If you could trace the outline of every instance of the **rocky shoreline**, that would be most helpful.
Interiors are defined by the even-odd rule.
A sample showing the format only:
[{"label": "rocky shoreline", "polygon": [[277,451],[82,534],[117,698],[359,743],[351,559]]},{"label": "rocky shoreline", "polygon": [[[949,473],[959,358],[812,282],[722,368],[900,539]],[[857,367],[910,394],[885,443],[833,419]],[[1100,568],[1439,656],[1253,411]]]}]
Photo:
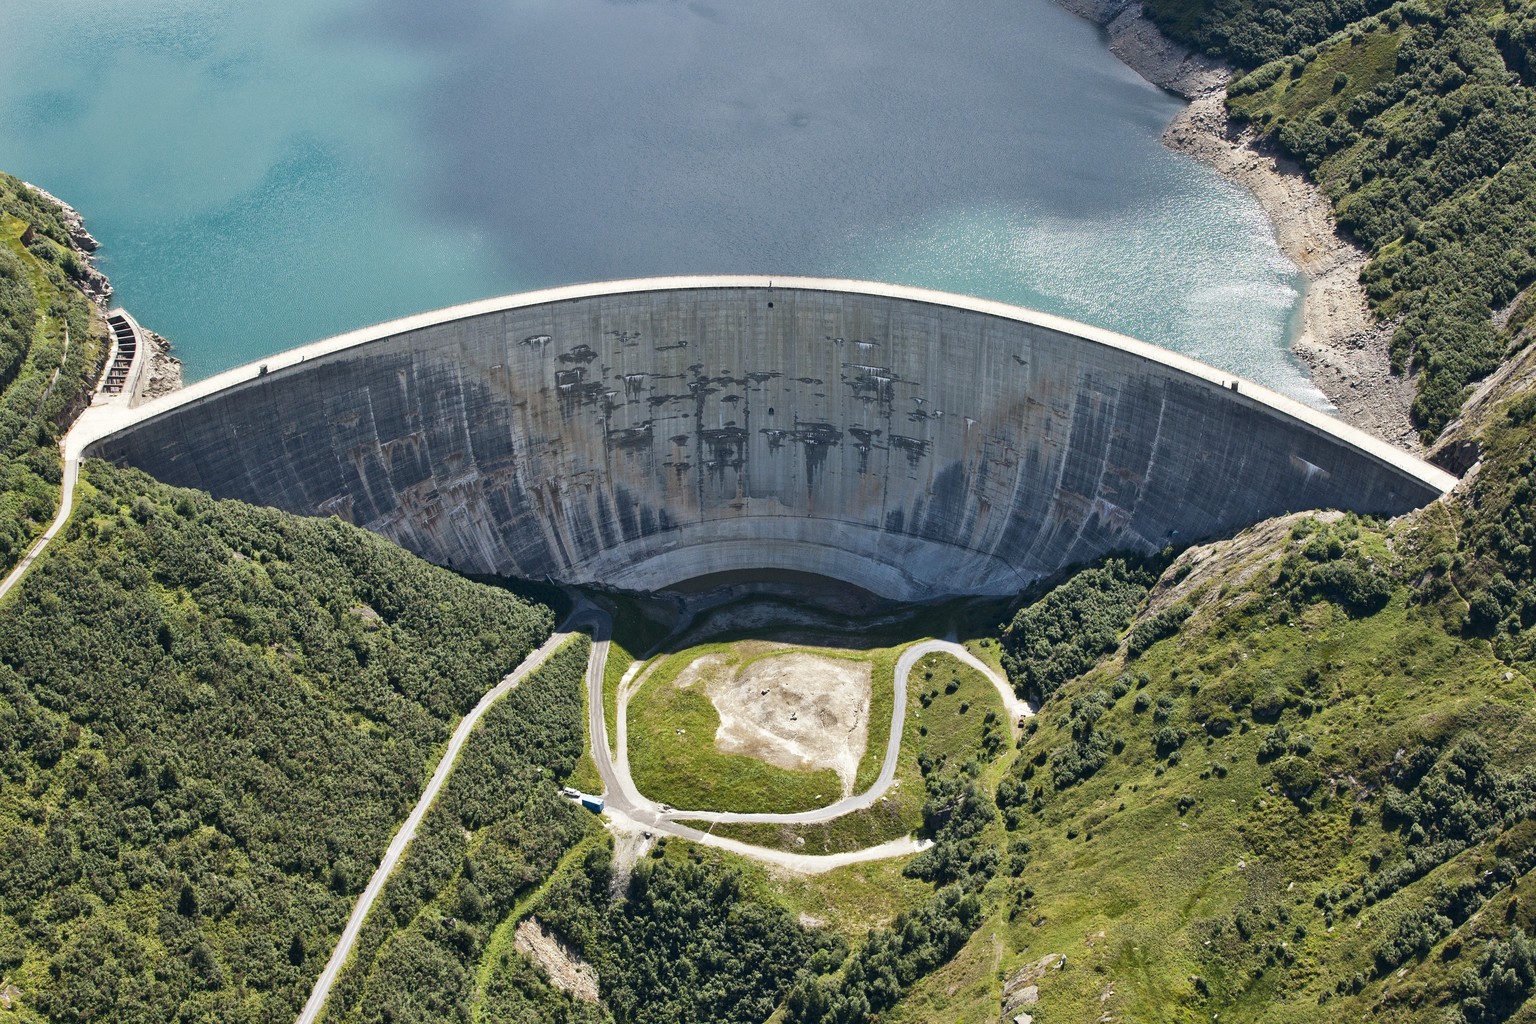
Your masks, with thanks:
[{"label": "rocky shoreline", "polygon": [[48,202],[60,208],[64,225],[83,272],[79,285],[82,291],[99,307],[104,310],[110,307],[113,290],[109,280],[94,264],[94,255],[101,245],[86,228],[83,217],[72,206],[40,187],[29,182],[22,182],[26,187]]},{"label": "rocky shoreline", "polygon": [[1069,10],[1102,26],[1108,34],[1111,52],[1148,81],[1188,99],[1191,104],[1175,118],[1162,136],[1166,146],[1200,160],[1251,191],[1272,220],[1279,245],[1308,281],[1303,306],[1303,330],[1292,347],[1341,419],[1410,452],[1421,453],[1423,448],[1408,416],[1414,392],[1411,379],[1390,372],[1388,351],[1392,328],[1378,321],[1368,307],[1358,277],[1368,255],[1337,230],[1330,202],[1293,162],[1274,152],[1228,118],[1223,104],[1231,68],[1169,40],[1145,16],[1138,0],[1057,0]]},{"label": "rocky shoreline", "polygon": [[172,354],[172,344],[167,338],[144,327],[143,332],[150,345],[150,361],[138,393],[143,400],[150,400],[179,390],[184,386],[181,361]]},{"label": "rocky shoreline", "polygon": [[[31,182],[23,182],[32,191],[60,208],[73,247],[85,272],[81,284],[82,291],[104,312],[112,306],[113,288],[107,277],[95,266],[94,255],[101,245],[87,229],[82,215],[68,203]],[[156,398],[180,389],[183,385],[182,362],[173,355],[170,340],[145,328],[144,333],[149,343],[149,362],[139,394],[144,399]]]}]

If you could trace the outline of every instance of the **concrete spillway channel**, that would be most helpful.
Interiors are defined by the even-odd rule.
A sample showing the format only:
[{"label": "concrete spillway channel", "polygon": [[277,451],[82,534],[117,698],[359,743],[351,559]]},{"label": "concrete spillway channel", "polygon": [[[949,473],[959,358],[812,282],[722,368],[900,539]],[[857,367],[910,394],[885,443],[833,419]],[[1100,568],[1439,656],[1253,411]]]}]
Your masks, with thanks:
[{"label": "concrete spillway channel", "polygon": [[1434,500],[1455,481],[1445,473],[1312,409],[1193,360],[1119,335],[1000,303],[879,284],[801,279],[684,278],[579,286],[480,302],[385,324],[271,357],[98,422],[83,452],[141,468],[164,481],[305,514],[339,514],[435,562],[463,570],[651,591],[711,572],[768,568],[830,575],[896,600],[1016,592],[1032,580],[1113,550],[1146,551],[1231,533],[1266,517],[1319,506],[1395,515]]},{"label": "concrete spillway channel", "polygon": [[124,312],[119,310],[108,314],[107,322],[112,334],[113,345],[105,376],[99,387],[104,394],[120,394],[127,388],[138,348],[138,334],[132,322]]}]

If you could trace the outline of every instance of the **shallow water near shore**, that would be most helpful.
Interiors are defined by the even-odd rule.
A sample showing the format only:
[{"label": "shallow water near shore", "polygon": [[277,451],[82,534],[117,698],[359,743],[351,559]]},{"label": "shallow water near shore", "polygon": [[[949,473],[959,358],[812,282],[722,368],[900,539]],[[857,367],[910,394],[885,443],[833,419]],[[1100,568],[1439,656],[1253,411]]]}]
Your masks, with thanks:
[{"label": "shallow water near shore", "polygon": [[47,0],[0,10],[11,57],[0,69],[0,165],[76,204],[105,246],[102,262],[124,305],[175,342],[191,379],[349,328],[475,298],[585,280],[687,273],[771,273],[890,280],[1020,303],[1162,343],[1316,404],[1319,396],[1287,349],[1299,282],[1253,198],[1158,140],[1179,105],[1113,59],[1095,27],[1042,0],[975,0],[959,6],[856,0],[775,3],[572,0],[470,0],[443,11],[408,0],[276,0],[252,9],[226,0],[108,0],[89,9]]}]

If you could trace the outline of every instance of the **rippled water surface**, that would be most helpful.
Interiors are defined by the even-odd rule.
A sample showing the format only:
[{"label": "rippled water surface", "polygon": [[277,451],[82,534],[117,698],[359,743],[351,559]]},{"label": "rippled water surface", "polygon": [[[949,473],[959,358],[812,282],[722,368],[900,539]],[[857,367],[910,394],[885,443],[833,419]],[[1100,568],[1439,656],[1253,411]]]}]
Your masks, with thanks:
[{"label": "rippled water surface", "polygon": [[474,298],[584,280],[685,273],[753,272],[883,279],[1014,301],[1160,342],[1314,402],[1317,396],[1285,349],[1299,282],[1250,196],[1157,141],[1179,103],[1143,82],[1107,53],[1095,28],[1043,0],[966,0],[952,4],[865,0],[711,0],[462,0],[450,6],[411,0],[101,0],[91,5],[35,0],[0,5],[0,166],[57,192],[87,214],[122,303],[177,343],[191,379],[341,330]]}]

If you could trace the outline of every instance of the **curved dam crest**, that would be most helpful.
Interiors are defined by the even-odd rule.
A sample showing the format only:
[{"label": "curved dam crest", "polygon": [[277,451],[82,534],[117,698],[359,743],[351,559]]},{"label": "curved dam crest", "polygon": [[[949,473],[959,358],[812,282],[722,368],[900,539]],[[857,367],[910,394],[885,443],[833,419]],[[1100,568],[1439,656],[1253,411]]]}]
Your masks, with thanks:
[{"label": "curved dam crest", "polygon": [[621,282],[536,292],[425,314],[290,351],[101,422],[84,452],[143,469],[165,482],[305,514],[337,515],[458,570],[652,591],[712,572],[771,568],[831,575],[895,600],[1016,592],[1037,578],[1114,550],[1148,551],[1225,534],[1277,514],[1321,506],[1395,515],[1434,500],[1455,481],[1449,475],[1319,413],[1197,362],[1118,335],[1003,304],[908,288],[858,282],[729,277]]}]

